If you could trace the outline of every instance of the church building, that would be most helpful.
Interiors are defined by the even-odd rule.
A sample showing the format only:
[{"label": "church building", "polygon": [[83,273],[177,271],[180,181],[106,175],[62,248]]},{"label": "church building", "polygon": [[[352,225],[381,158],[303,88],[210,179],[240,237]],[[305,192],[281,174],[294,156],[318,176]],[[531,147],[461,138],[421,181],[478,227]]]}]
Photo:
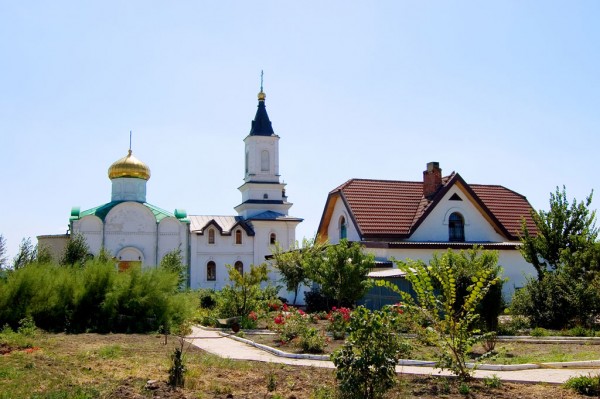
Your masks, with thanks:
[{"label": "church building", "polygon": [[[158,265],[166,253],[180,248],[184,262],[188,267],[188,282],[191,288],[205,288],[220,289],[230,283],[226,265],[230,265],[242,273],[247,272],[252,264],[262,264],[277,242],[285,250],[295,243],[295,229],[302,219],[287,215],[292,203],[288,202],[284,183],[280,182],[279,165],[279,136],[275,134],[265,106],[266,95],[261,88],[258,98],[258,108],[248,136],[244,139],[245,147],[244,156],[245,162],[244,183],[239,187],[242,202],[234,208],[238,215],[188,215],[183,209],[175,209],[172,213],[146,202],[146,185],[151,175],[148,165],[136,158],[130,149],[127,155],[113,163],[108,170],[108,176],[112,183],[111,201],[82,212],[78,207],[71,208],[70,231],[68,235],[38,237],[38,244],[48,246],[56,255],[71,235],[82,234],[85,238],[92,255],[97,255],[103,248],[111,254],[120,270],[136,265],[144,267]],[[270,277],[275,284],[279,279],[278,274],[272,270]],[[288,296],[287,292],[281,292],[281,296]]]}]

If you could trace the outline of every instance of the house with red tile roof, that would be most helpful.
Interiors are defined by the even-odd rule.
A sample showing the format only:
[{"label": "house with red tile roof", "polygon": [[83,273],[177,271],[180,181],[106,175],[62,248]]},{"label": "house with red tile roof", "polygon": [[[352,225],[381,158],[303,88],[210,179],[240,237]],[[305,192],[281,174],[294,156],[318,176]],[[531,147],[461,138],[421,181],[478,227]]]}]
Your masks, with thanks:
[{"label": "house with red tile roof", "polygon": [[373,277],[401,277],[399,270],[395,269],[392,259],[420,259],[428,263],[435,252],[441,253],[449,248],[456,250],[471,248],[475,245],[499,252],[499,263],[503,268],[508,281],[504,286],[505,296],[511,297],[515,289],[524,285],[525,275],[534,273],[533,267],[523,259],[519,251],[521,225],[524,220],[530,231],[536,231],[531,215],[532,207],[524,196],[500,185],[468,184],[457,172],[443,177],[438,162],[429,162],[422,181],[401,181],[358,179],[350,179],[329,193],[317,232],[317,238],[335,244],[343,238],[363,244],[367,250],[375,255],[379,268],[371,273]]}]

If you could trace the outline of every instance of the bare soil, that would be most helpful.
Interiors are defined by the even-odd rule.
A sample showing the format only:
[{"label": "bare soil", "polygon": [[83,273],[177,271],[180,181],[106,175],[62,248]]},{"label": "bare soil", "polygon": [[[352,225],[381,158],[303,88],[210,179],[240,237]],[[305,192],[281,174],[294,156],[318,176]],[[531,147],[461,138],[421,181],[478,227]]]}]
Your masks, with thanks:
[{"label": "bare soil", "polygon": [[[0,398],[52,397],[69,398],[163,398],[170,399],[193,398],[237,398],[262,399],[266,398],[309,399],[318,388],[333,390],[336,385],[334,370],[229,360],[216,357],[193,347],[186,347],[185,351],[187,371],[185,388],[172,389],[166,384],[171,355],[179,342],[171,337],[167,345],[163,345],[163,336],[156,335],[86,334],[75,335],[55,334],[43,334],[35,343],[40,349],[32,352],[14,351],[0,356]],[[559,398],[572,399],[582,397],[558,386],[542,385],[524,385],[504,383],[498,388],[489,388],[481,381],[471,381],[469,395],[460,394],[457,382],[453,378],[425,377],[401,375],[396,387],[385,398],[437,398],[460,399],[468,398],[535,399]]]}]

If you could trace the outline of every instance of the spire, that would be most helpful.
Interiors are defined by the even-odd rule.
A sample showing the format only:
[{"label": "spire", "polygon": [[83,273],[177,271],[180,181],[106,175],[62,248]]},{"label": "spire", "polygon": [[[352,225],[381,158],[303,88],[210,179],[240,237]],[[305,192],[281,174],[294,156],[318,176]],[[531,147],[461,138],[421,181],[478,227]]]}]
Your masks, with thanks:
[{"label": "spire", "polygon": [[254,119],[251,124],[250,136],[270,136],[275,134],[268,116],[265,105],[265,100],[266,96],[263,90],[263,71],[261,71],[261,82],[260,91],[258,94],[258,109]]}]

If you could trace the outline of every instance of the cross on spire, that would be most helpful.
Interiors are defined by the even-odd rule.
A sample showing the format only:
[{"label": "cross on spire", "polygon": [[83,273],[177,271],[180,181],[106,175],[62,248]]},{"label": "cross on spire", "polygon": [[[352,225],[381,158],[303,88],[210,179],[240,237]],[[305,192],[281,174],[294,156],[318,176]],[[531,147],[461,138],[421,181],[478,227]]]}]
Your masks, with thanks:
[{"label": "cross on spire", "polygon": [[261,72],[261,79],[260,92],[263,92],[263,79],[264,73],[262,69]]}]

